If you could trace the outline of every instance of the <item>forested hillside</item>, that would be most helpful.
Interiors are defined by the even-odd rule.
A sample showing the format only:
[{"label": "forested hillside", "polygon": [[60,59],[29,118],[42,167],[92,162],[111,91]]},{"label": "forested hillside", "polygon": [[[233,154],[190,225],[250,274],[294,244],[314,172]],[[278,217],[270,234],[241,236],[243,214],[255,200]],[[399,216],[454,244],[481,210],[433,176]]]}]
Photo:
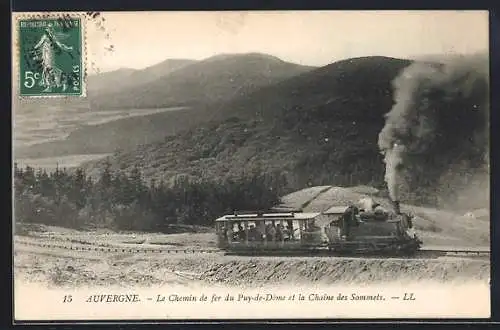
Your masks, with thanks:
[{"label": "forested hillside", "polygon": [[120,230],[164,231],[172,224],[201,225],[212,225],[215,218],[223,214],[237,210],[268,209],[280,201],[273,187],[280,186],[280,177],[256,173],[248,173],[244,176],[236,176],[219,179],[195,178],[183,175],[172,177],[167,181],[145,181],[140,170],[136,168],[127,174],[111,170],[107,165],[97,178],[91,178],[81,169],[69,172],[63,169],[48,172],[29,167],[21,168],[14,168],[15,214],[16,222],[25,223],[35,223],[61,226],[79,229],[87,229],[99,227]]},{"label": "forested hillside", "polygon": [[[136,166],[143,169],[146,177],[165,180],[180,173],[199,177],[223,177],[257,168],[264,173],[279,172],[288,180],[279,193],[284,193],[310,185],[333,184],[337,185],[364,184],[383,186],[383,162],[377,147],[377,137],[384,124],[384,114],[388,112],[393,104],[391,82],[410,61],[381,57],[366,57],[337,62],[264,88],[226,103],[218,105],[211,122],[166,138],[162,141],[142,146],[133,152],[118,153],[110,161],[115,169],[131,169]],[[93,174],[103,163],[86,165]]]},{"label": "forested hillside", "polygon": [[[223,178],[258,168],[260,173],[278,173],[286,179],[278,192],[280,195],[309,186],[322,185],[367,185],[385,189],[384,175],[385,167],[379,144],[379,135],[385,124],[386,114],[390,112],[394,104],[394,81],[412,61],[383,57],[365,57],[340,61],[263,88],[227,102],[218,104],[216,110],[206,112],[212,115],[211,122],[167,137],[162,141],[142,146],[132,152],[117,153],[110,161],[113,168],[128,171],[136,166],[143,169],[146,178],[165,179],[181,174],[207,178]],[[450,128],[451,122],[466,130],[473,124],[482,138],[487,127],[486,121],[487,105],[481,103],[488,91],[482,76],[473,74],[468,68],[444,67],[432,64],[437,72],[435,80],[423,93],[414,95],[417,107],[435,104],[437,110],[444,110],[439,115],[417,125],[405,124],[416,135],[422,127]],[[475,191],[483,191],[473,207],[483,207],[488,204],[487,188],[482,180],[488,169],[474,168],[474,175],[465,175],[467,168],[461,167],[466,156],[455,153],[448,168],[436,167],[421,154],[415,161],[420,167],[407,175],[407,189],[402,192],[401,198],[408,203],[437,206],[445,196],[450,197],[447,203],[452,205],[457,194],[465,187],[473,187]],[[460,150],[460,129],[435,133],[446,134],[446,141],[457,141],[454,150]],[[93,175],[103,164],[98,162],[85,165]],[[432,145],[439,146],[440,139]]]}]

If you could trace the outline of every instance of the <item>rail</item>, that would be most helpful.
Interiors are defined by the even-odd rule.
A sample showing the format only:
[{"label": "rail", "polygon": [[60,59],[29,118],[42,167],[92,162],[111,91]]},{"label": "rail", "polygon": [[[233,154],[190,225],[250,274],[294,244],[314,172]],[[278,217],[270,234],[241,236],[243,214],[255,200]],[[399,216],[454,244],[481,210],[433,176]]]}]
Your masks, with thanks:
[{"label": "rail", "polygon": [[[28,246],[59,249],[74,251],[86,251],[122,253],[167,254],[203,254],[224,253],[224,250],[213,248],[163,248],[154,248],[147,246],[142,246],[138,243],[136,247],[115,246],[117,245],[88,242],[81,243],[51,242],[38,242],[33,239],[29,239],[15,238],[13,243]],[[490,257],[490,251],[485,249],[446,249],[434,248],[426,248],[419,250],[415,256],[419,257],[453,256],[458,257],[462,256],[473,257]],[[329,253],[326,249],[324,256],[335,256],[335,254]]]},{"label": "rail", "polygon": [[112,252],[119,253],[162,253],[173,254],[182,253],[186,254],[203,253],[218,253],[222,251],[216,249],[192,248],[175,249],[169,248],[131,247],[115,246],[108,244],[87,243],[81,244],[67,244],[38,242],[19,239],[14,239],[14,243],[28,246],[32,246],[48,248],[55,248],[67,250],[78,251]]},{"label": "rail", "polygon": [[482,249],[447,249],[434,248],[430,249],[425,249],[419,250],[423,252],[436,253],[441,253],[445,254],[449,256],[458,256],[462,255],[477,256],[490,256],[490,250]]}]

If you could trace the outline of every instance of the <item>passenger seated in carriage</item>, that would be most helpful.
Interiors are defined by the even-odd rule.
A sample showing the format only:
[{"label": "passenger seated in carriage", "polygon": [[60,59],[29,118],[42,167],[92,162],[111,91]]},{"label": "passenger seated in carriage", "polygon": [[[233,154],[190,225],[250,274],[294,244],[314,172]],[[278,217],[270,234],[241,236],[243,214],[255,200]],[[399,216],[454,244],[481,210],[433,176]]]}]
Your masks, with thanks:
[{"label": "passenger seated in carriage", "polygon": [[282,241],[284,239],[283,232],[283,228],[281,224],[278,224],[276,228],[276,241]]},{"label": "passenger seated in carriage", "polygon": [[248,235],[248,240],[251,241],[255,241],[260,240],[259,237],[259,232],[255,226],[256,225],[250,225]]},{"label": "passenger seated in carriage", "polygon": [[267,224],[266,227],[266,239],[269,241],[274,241],[276,237],[276,228],[274,223],[270,224]]},{"label": "passenger seated in carriage", "polygon": [[241,224],[239,224],[238,227],[238,231],[237,236],[238,234],[238,239],[241,241],[245,241],[246,237],[246,235],[245,230]]},{"label": "passenger seated in carriage", "polygon": [[293,233],[291,232],[290,227],[286,226],[288,227],[284,228],[282,233],[283,235],[283,237],[285,241],[292,240],[293,238]]},{"label": "passenger seated in carriage", "polygon": [[293,221],[288,219],[286,229],[283,229],[284,240],[286,241],[293,240],[295,239],[294,234]]}]

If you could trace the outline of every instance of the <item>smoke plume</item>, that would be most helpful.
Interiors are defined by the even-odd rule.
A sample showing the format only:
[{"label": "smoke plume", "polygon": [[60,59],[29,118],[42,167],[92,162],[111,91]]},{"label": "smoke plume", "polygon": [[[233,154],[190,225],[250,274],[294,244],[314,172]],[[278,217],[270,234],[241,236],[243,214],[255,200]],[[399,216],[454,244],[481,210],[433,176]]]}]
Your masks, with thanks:
[{"label": "smoke plume", "polygon": [[473,171],[484,166],[487,161],[489,143],[488,129],[489,95],[488,58],[484,55],[475,55],[439,62],[415,62],[409,66],[393,81],[394,95],[394,105],[386,117],[386,123],[379,135],[379,147],[384,157],[386,168],[385,178],[391,199],[400,201],[399,187],[404,184],[429,186],[436,185],[442,175],[450,169],[453,164],[466,162],[469,170]]}]

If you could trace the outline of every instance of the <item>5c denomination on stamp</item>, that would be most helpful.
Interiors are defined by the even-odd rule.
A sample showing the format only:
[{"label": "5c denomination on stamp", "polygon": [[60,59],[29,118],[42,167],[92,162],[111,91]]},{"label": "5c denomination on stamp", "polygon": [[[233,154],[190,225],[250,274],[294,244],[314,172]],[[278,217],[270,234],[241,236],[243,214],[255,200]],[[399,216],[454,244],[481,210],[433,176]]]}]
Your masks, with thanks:
[{"label": "5c denomination on stamp", "polygon": [[18,51],[19,92],[20,96],[85,96],[84,83],[84,42],[82,20],[80,16],[69,16],[51,17],[35,16],[37,17],[20,18],[17,23],[18,33]]}]

